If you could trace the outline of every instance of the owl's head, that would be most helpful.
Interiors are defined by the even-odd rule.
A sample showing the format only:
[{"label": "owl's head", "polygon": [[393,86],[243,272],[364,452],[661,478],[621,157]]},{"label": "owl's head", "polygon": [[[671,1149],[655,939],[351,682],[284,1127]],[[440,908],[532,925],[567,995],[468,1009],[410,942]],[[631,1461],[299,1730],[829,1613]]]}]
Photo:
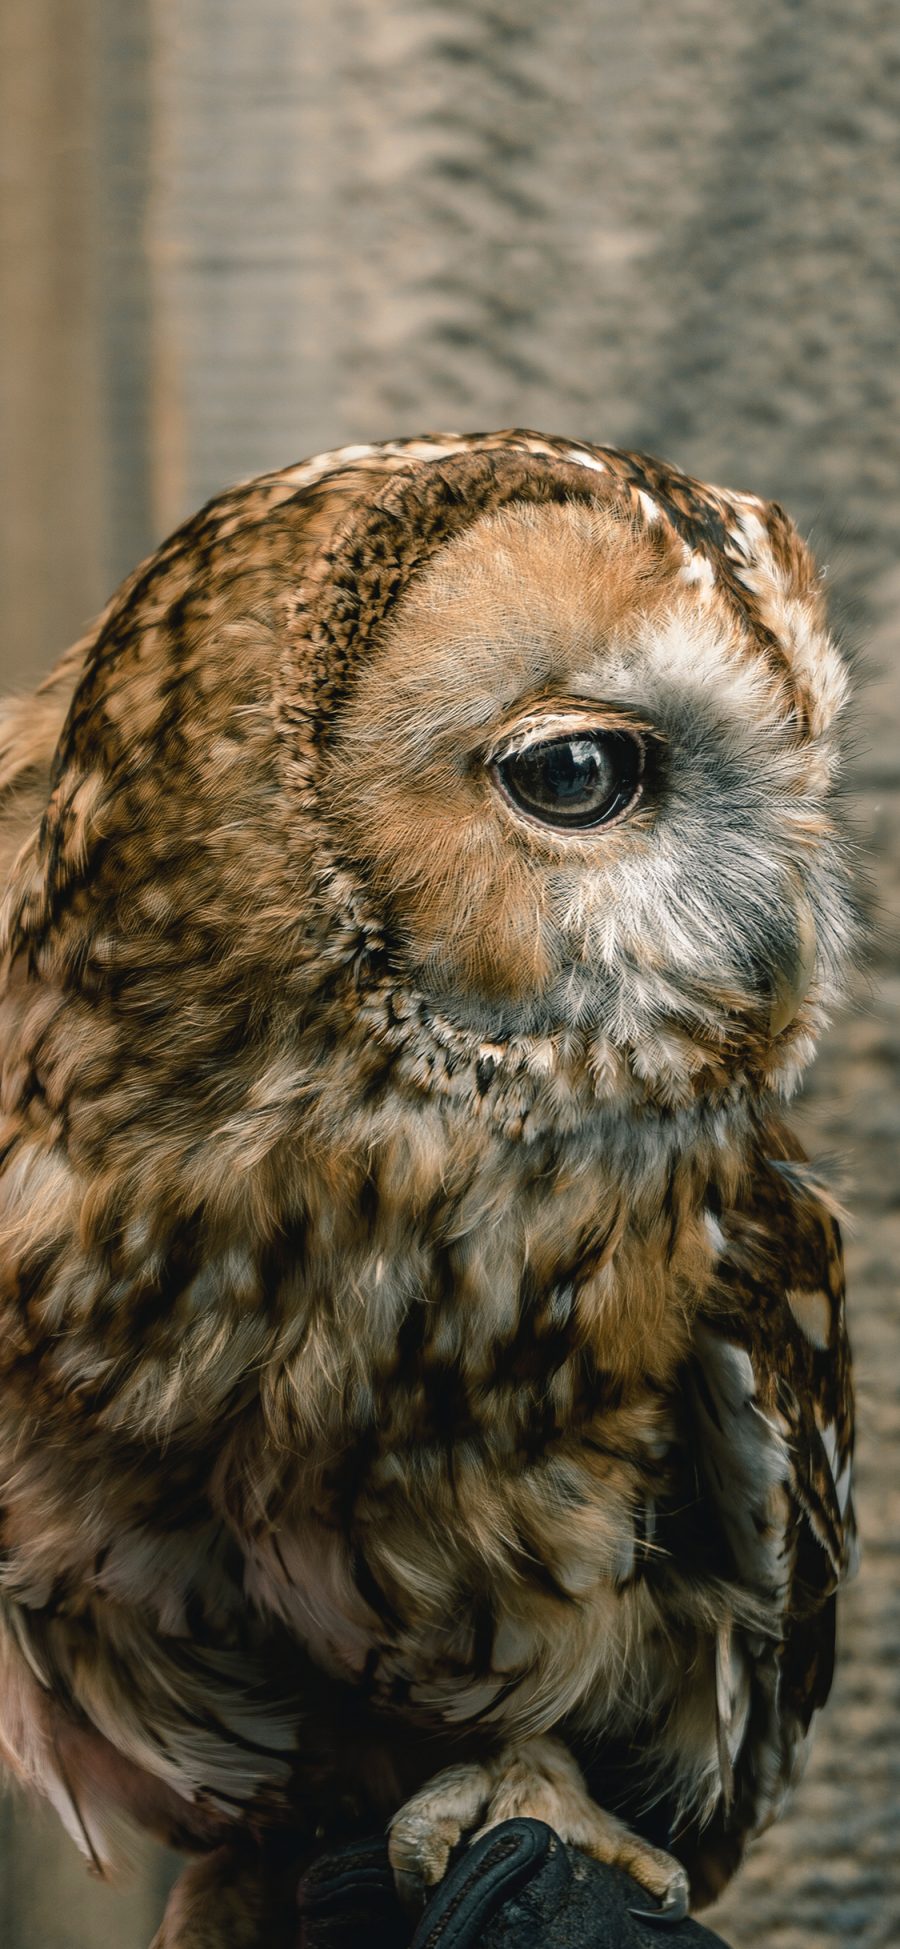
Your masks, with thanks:
[{"label": "owl's head", "polygon": [[419,465],[392,479],[340,535],[309,588],[303,618],[326,670],[317,695],[316,798],[330,847],[380,930],[387,962],[424,1004],[419,1016],[458,1065],[479,1044],[490,1067],[582,1068],[599,1098],[636,1091],[673,1105],[746,1076],[784,1085],[796,1075],[845,956],[849,927],[843,863],[828,808],[835,773],[834,720],[845,696],[845,671],[825,628],[820,582],[808,551],[778,507],[704,488],[644,458],[577,449],[573,457],[486,449]]},{"label": "owl's head", "polygon": [[361,1075],[449,1097],[516,1130],[585,1118],[593,1105],[645,1102],[667,1109],[759,1086],[789,1087],[808,1056],[853,933],[845,863],[829,810],[836,760],[832,726],[845,696],[845,671],[826,630],[819,580],[807,550],[778,507],[704,486],[647,457],[510,434],[349,450],[240,490],[203,512],[127,585],[92,642],[57,756],[54,797],[12,903],[11,940],[28,943],[31,961],[115,1011],[110,1077],[138,1064],[142,1035],[153,1044],[142,1073],[208,1092],[211,1116],[263,1095],[293,1116],[311,1066],[331,1063],[343,1092]]}]

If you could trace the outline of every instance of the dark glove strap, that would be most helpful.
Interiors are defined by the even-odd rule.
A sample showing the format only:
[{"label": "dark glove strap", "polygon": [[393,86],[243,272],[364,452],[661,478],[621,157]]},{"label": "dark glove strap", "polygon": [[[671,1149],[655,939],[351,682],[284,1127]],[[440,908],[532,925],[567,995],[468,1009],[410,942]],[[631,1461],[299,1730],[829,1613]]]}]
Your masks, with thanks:
[{"label": "dark glove strap", "polygon": [[467,1848],[432,1899],[413,1938],[411,1949],[474,1949],[484,1929],[505,1903],[540,1873],[550,1898],[561,1902],[571,1875],[564,1849],[550,1828],[537,1821],[523,1819],[510,1821]]}]

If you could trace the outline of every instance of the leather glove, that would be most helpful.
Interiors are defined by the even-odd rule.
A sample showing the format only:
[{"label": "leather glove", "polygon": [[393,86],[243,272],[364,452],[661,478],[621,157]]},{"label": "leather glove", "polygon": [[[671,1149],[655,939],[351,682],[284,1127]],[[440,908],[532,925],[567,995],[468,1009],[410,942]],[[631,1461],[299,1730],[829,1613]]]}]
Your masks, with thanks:
[{"label": "leather glove", "polygon": [[690,1918],[674,1923],[645,1919],[631,1912],[636,1907],[646,1910],[650,1899],[623,1871],[596,1863],[576,1849],[569,1849],[541,1822],[519,1818],[501,1825],[462,1852],[413,1928],[397,1900],[383,1840],[362,1843],[322,1858],[309,1872],[301,1886],[302,1949],[386,1949],[728,1949],[721,1939]]}]

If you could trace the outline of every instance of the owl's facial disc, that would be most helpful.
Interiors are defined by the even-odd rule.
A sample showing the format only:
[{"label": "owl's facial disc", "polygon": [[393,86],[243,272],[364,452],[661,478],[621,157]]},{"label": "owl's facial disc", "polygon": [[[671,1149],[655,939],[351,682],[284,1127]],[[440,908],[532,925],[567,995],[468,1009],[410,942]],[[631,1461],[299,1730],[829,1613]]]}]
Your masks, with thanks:
[{"label": "owl's facial disc", "polygon": [[534,736],[495,755],[489,770],[505,799],[520,817],[558,831],[589,831],[618,822],[638,801],[641,794],[644,754],[643,740],[631,732],[574,722],[568,727]]},{"label": "owl's facial disc", "polygon": [[754,640],[718,584],[686,576],[683,545],[658,525],[645,530],[604,509],[565,505],[511,508],[476,521],[417,572],[360,659],[326,741],[321,794],[342,860],[359,879],[389,942],[392,962],[447,1020],[490,1041],[576,1030],[613,1048],[637,1051],[642,1075],[664,1073],[673,1096],[695,1090],[707,1050],[717,1071],[743,1056],[760,1062],[802,1014],[834,939],[814,844],[819,813],[809,747],[787,707],[781,668]]}]

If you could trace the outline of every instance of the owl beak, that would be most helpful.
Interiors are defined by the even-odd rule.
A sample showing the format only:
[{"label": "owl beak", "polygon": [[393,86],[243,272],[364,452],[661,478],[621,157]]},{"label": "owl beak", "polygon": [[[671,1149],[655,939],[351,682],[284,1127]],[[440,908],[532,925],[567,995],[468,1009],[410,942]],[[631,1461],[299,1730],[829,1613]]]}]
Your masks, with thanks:
[{"label": "owl beak", "polygon": [[796,955],[792,965],[776,982],[771,1003],[770,1028],[773,1038],[779,1035],[794,1019],[808,992],[815,969],[817,944],[815,921],[806,897],[797,889],[794,898],[796,918]]}]

